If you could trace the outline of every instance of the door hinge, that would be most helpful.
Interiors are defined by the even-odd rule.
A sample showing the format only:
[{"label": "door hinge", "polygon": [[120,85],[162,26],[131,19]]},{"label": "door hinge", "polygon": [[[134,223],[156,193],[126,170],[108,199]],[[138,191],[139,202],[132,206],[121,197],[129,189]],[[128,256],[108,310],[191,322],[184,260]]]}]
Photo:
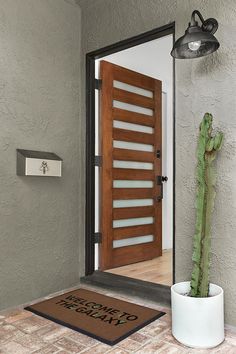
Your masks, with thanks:
[{"label": "door hinge", "polygon": [[102,242],[102,234],[99,232],[97,232],[93,234],[93,242],[94,244],[98,244]]},{"label": "door hinge", "polygon": [[102,165],[102,156],[98,155],[97,154],[94,158],[94,165],[98,167],[101,167]]},{"label": "door hinge", "polygon": [[100,90],[101,90],[102,86],[102,80],[100,79],[95,79],[95,89]]}]

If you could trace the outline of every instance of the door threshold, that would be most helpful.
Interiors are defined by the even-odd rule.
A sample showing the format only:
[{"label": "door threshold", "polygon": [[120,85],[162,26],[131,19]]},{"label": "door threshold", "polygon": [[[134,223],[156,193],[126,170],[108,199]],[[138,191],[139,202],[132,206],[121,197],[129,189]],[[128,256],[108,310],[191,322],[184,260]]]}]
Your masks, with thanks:
[{"label": "door threshold", "polygon": [[128,295],[137,296],[150,301],[154,301],[161,305],[170,306],[171,299],[171,295],[170,286],[159,284],[157,284],[137,279],[130,278],[123,276],[115,274],[100,271],[96,271],[92,274],[80,278],[81,284],[87,284],[114,291]]}]

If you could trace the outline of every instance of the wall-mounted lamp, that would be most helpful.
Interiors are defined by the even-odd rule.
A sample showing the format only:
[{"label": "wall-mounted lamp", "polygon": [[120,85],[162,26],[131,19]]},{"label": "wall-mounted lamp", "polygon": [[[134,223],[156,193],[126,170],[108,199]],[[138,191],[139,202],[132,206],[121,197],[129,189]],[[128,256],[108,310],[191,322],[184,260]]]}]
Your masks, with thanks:
[{"label": "wall-mounted lamp", "polygon": [[[186,31],[185,32],[184,36],[180,37],[175,43],[171,52],[172,56],[179,59],[189,59],[201,57],[212,53],[218,49],[220,45],[218,41],[213,34],[217,31],[218,27],[218,23],[216,19],[211,18],[204,20],[201,14],[197,9],[192,12],[191,20]],[[202,23],[201,28],[195,18],[197,14]]]}]

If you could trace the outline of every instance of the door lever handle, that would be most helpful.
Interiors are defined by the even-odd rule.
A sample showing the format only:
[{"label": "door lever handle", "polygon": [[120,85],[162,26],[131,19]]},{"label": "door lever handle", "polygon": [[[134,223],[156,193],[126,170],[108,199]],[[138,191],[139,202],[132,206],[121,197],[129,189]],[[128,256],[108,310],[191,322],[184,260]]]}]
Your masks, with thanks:
[{"label": "door lever handle", "polygon": [[167,176],[157,176],[157,185],[161,186],[160,187],[160,194],[161,195],[157,196],[157,201],[160,202],[163,198],[163,182],[167,182],[168,178]]}]

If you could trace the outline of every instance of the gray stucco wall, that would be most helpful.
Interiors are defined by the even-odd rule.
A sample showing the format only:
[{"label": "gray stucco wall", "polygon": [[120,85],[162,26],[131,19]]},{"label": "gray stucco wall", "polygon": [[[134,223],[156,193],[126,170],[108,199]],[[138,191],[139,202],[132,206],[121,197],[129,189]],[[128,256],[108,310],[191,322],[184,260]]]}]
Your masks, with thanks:
[{"label": "gray stucco wall", "polygon": [[[79,239],[83,234],[82,210],[80,205],[81,177],[81,155],[80,142],[82,131],[79,118],[80,66],[80,7],[70,0],[0,0],[0,152],[0,302],[0,309],[23,303],[47,294],[78,284],[80,266],[83,262],[79,245]],[[53,151],[63,158],[63,178],[16,177],[16,148]]]},{"label": "gray stucco wall", "polygon": [[221,285],[225,291],[226,319],[227,324],[236,325],[236,236],[236,182],[236,106],[235,102],[236,82],[236,49],[235,44],[236,22],[236,13],[235,0],[121,0],[78,0],[82,7],[82,38],[83,54],[162,25],[176,20],[176,38],[182,35],[190,19],[191,13],[194,9],[200,10],[205,18],[214,16],[219,22],[219,29],[216,35],[221,44],[220,49],[214,54],[204,58],[187,61],[176,61],[176,207],[176,281],[189,280],[191,269],[192,237],[194,232],[195,212],[194,206],[195,190],[195,180],[194,175],[196,162],[195,158],[196,144],[196,137],[200,120],[205,112],[213,113],[215,120],[215,125],[221,128],[225,134],[225,144],[217,163],[218,173],[217,194],[213,222],[212,262],[211,275],[211,281]]}]

